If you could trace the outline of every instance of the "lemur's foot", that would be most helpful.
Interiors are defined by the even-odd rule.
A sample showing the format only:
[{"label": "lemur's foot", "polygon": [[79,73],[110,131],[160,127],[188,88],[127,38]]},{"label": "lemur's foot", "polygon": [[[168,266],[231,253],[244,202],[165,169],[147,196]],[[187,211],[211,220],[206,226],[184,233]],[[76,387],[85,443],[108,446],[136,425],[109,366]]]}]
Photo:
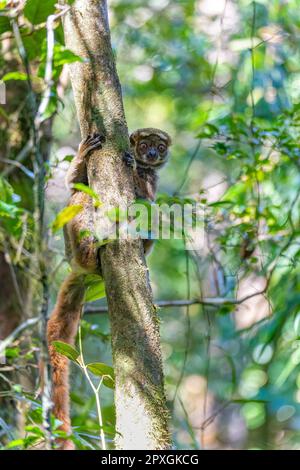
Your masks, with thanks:
[{"label": "lemur's foot", "polygon": [[127,166],[132,168],[135,169],[136,167],[136,162],[133,156],[129,152],[125,151],[123,156],[123,160]]},{"label": "lemur's foot", "polygon": [[82,141],[79,146],[79,151],[83,157],[86,157],[89,153],[90,152],[96,149],[101,149],[102,147],[102,143],[106,141],[104,136],[99,134],[100,133],[94,133],[93,135],[89,135],[83,140]]}]

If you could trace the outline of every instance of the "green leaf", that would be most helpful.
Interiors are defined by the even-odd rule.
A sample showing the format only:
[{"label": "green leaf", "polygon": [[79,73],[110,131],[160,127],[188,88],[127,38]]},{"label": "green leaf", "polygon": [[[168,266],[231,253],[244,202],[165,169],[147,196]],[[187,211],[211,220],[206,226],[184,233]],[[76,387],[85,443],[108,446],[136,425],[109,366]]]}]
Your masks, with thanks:
[{"label": "green leaf", "polygon": [[219,132],[219,128],[214,125],[210,123],[206,123],[201,130],[200,133],[197,134],[197,138],[208,138],[218,134]]},{"label": "green leaf", "polygon": [[80,396],[80,395],[73,391],[70,392],[70,397],[73,403],[77,404],[83,407],[85,405],[85,401],[83,397]]},{"label": "green leaf", "polygon": [[74,185],[73,183],[73,188],[79,191],[83,192],[87,194],[97,201],[97,206],[101,205],[101,203],[98,196],[93,189],[86,185],[82,183],[75,183]]},{"label": "green leaf", "polygon": [[38,436],[30,435],[26,437],[25,437],[24,441],[24,445],[25,449],[32,447],[32,446],[38,442],[41,442],[41,438]]},{"label": "green leaf", "polygon": [[55,12],[55,5],[57,2],[57,0],[27,0],[24,9],[24,15],[31,23],[35,25],[46,21],[48,16]]},{"label": "green leaf", "polygon": [[71,220],[79,213],[83,210],[83,206],[81,205],[72,205],[65,208],[61,211],[59,213],[51,225],[52,231],[55,232],[57,231],[65,225]]},{"label": "green leaf", "polygon": [[103,280],[100,276],[96,275],[88,275],[85,280],[85,284],[87,288],[85,295],[85,302],[92,302],[106,296],[105,289],[105,284]]},{"label": "green leaf", "polygon": [[76,62],[78,61],[83,62],[83,59],[79,56],[75,54],[70,50],[65,48],[65,47],[60,44],[56,44],[54,47],[54,57],[53,55],[54,66],[57,67],[61,66],[65,64]]},{"label": "green leaf", "polygon": [[74,156],[74,153],[73,155],[66,155],[63,159],[62,161],[64,162],[65,161],[70,162],[73,160]]},{"label": "green leaf", "polygon": [[27,28],[22,31],[22,38],[24,46],[25,47],[27,56],[30,61],[41,56],[43,48],[46,48],[46,28],[44,27],[32,32]]},{"label": "green leaf", "polygon": [[44,433],[42,429],[35,425],[28,425],[25,427],[25,431],[30,432],[40,437],[44,437]]},{"label": "green leaf", "polygon": [[22,209],[19,208],[12,204],[9,204],[4,202],[0,200],[0,217],[6,217],[12,219],[14,219],[17,215],[22,213],[23,212]]},{"label": "green leaf", "polygon": [[105,333],[103,333],[102,328],[98,325],[94,323],[91,323],[82,319],[81,324],[82,334],[86,335],[89,337],[91,336],[95,336],[102,339],[102,340],[106,342],[110,340],[110,335]]},{"label": "green leaf", "polygon": [[64,34],[64,33],[61,21],[55,29],[55,40],[60,44],[63,46],[65,45]]},{"label": "green leaf", "polygon": [[291,355],[290,359],[285,363],[284,367],[280,373],[277,377],[275,382],[275,386],[280,387],[285,383],[294,370],[294,369],[298,367],[300,362],[300,348],[297,348]]},{"label": "green leaf", "polygon": [[2,77],[2,81],[16,80],[20,80],[23,81],[27,80],[27,75],[26,73],[15,71],[17,72],[11,72],[6,74]]},{"label": "green leaf", "polygon": [[[2,81],[5,82],[12,80],[19,81],[26,81],[27,79],[27,75],[26,73],[15,71],[17,72],[10,72],[6,74],[2,77]],[[31,81],[40,86],[43,84],[43,81],[38,77],[34,75],[31,75],[30,78]]]},{"label": "green leaf", "polygon": [[113,368],[103,363],[89,363],[91,364],[87,364],[87,368],[95,375],[101,377],[103,377],[103,383],[106,387],[114,389],[115,383],[115,377]]},{"label": "green leaf", "polygon": [[5,356],[8,358],[15,358],[19,357],[20,353],[20,349],[19,347],[16,347],[12,348],[6,348],[5,352]]},{"label": "green leaf", "polygon": [[5,16],[1,16],[0,19],[0,34],[11,30],[11,27],[9,19]]},{"label": "green leaf", "polygon": [[106,375],[110,376],[114,381],[115,378],[114,373],[114,369],[110,366],[104,363],[96,362],[92,363],[87,364],[88,369],[95,375],[100,376]]},{"label": "green leaf", "polygon": [[24,445],[24,440],[22,439],[16,439],[18,440],[14,440],[8,443],[5,447],[7,449],[11,449],[17,447],[23,447]]},{"label": "green leaf", "polygon": [[209,207],[215,207],[228,205],[226,206],[232,206],[233,204],[233,202],[232,201],[224,200],[222,201],[217,201],[213,203],[211,203],[210,202]]},{"label": "green leaf", "polygon": [[4,201],[7,203],[11,203],[13,200],[13,196],[14,192],[12,187],[4,178],[0,176],[0,200]]},{"label": "green leaf", "polygon": [[59,98],[56,91],[55,87],[52,87],[52,89],[50,93],[50,98],[47,106],[43,114],[42,115],[42,119],[45,120],[49,118],[55,113],[57,112],[58,106],[60,104],[62,104],[62,102]]},{"label": "green leaf", "polygon": [[62,355],[75,362],[78,362],[78,358],[80,354],[74,347],[67,343],[66,343],[59,341],[53,341],[52,344],[55,348],[56,351]]}]

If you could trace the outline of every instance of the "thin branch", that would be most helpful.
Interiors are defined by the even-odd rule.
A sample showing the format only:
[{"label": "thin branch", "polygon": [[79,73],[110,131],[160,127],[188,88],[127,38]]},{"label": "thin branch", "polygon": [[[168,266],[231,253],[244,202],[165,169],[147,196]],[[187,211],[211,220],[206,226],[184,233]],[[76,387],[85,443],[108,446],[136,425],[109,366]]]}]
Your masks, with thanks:
[{"label": "thin branch", "polygon": [[195,147],[195,148],[192,154],[184,172],[184,175],[180,184],[173,194],[173,196],[179,195],[181,191],[185,184],[188,177],[189,172],[192,165],[200,150],[202,141],[200,140],[199,140]]},{"label": "thin branch", "polygon": [[[15,160],[3,158],[0,158],[0,162],[6,163],[6,164],[20,168],[21,171],[23,171],[23,173],[31,179],[34,179],[34,175],[32,171],[28,170],[23,164]],[[7,171],[5,174],[7,175]],[[3,174],[4,176],[4,171]]]},{"label": "thin branch", "polygon": [[[33,143],[31,138],[25,145],[13,161],[15,162],[14,165],[19,167],[19,163],[21,166],[21,162],[27,158],[33,147]],[[3,169],[2,175],[7,177],[13,170],[13,166],[9,166]],[[26,169],[27,171],[31,173],[30,170]]]},{"label": "thin branch", "polygon": [[103,428],[103,422],[99,392],[101,386],[103,381],[103,376],[96,388],[91,378],[87,369],[87,365],[85,363],[83,353],[82,341],[82,337],[81,324],[79,327],[79,342],[80,356],[80,360],[79,364],[81,368],[89,383],[89,384],[93,391],[95,397],[97,409],[98,421],[99,421],[100,437],[102,448],[102,450],[106,450],[105,434]]},{"label": "thin branch", "polygon": [[11,345],[20,334],[26,329],[35,325],[39,322],[40,318],[39,316],[37,317],[30,318],[25,321],[16,327],[10,335],[6,337],[3,341],[0,341],[0,356],[4,353],[6,348]]},{"label": "thin branch", "polygon": [[[219,297],[209,297],[200,299],[166,300],[160,300],[155,302],[155,306],[160,308],[177,307],[185,307],[195,305],[204,305],[214,307],[219,307],[229,305],[237,305],[241,304],[250,299],[259,295],[263,295],[267,292],[265,287],[264,289],[248,295],[239,299]],[[92,307],[94,306],[89,306],[85,308],[84,313],[85,315],[92,314],[100,314],[108,312],[108,307],[106,306]]]},{"label": "thin branch", "polygon": [[47,31],[47,52],[45,72],[44,80],[46,87],[38,109],[37,113],[35,117],[35,126],[38,130],[44,119],[43,116],[48,106],[51,96],[51,90],[53,83],[52,76],[53,66],[54,44],[55,40],[54,35],[54,27],[55,21],[68,12],[70,8],[69,5],[60,12],[60,13],[52,15],[48,17],[46,25]]},{"label": "thin branch", "polygon": [[200,426],[201,427],[194,427],[194,429],[199,429],[202,431],[204,431],[209,425],[213,423],[213,422],[220,413],[232,403],[232,401],[227,401],[221,406],[213,413],[208,417],[204,419]]}]

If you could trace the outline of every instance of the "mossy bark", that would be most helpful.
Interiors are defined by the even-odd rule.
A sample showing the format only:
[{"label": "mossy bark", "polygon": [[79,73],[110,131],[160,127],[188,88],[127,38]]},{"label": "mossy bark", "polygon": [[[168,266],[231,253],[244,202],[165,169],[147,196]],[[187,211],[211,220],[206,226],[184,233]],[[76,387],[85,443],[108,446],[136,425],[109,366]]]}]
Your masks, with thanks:
[{"label": "mossy bark", "polygon": [[[117,429],[116,445],[118,449],[166,449],[170,447],[170,438],[168,428],[168,414],[164,392],[162,365],[158,321],[152,297],[147,268],[140,240],[120,240],[109,243],[101,249],[101,265],[105,283],[111,323],[112,349],[116,380],[116,389],[115,394]],[[134,189],[131,171],[122,162],[123,152],[128,149],[128,132],[123,107],[121,89],[115,66],[111,45],[106,0],[76,0],[71,9],[64,19],[64,26],[66,46],[85,60],[70,65],[71,78],[82,137],[96,131],[105,133],[106,141],[102,150],[93,152],[88,162],[89,183],[104,204],[113,207],[128,205],[134,200]]]}]

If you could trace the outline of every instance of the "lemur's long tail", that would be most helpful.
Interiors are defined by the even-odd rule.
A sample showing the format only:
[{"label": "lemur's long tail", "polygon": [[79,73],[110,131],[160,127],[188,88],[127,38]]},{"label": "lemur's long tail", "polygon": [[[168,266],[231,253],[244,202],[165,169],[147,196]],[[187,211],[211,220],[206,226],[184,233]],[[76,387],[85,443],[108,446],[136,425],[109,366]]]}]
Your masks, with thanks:
[{"label": "lemur's long tail", "polygon": [[[72,432],[71,431],[69,404],[69,360],[57,352],[52,343],[54,341],[60,341],[73,344],[77,331],[83,303],[85,290],[82,275],[71,273],[63,283],[58,294],[56,304],[48,322],[47,333],[49,352],[52,369],[52,398],[54,405],[53,411],[55,416],[62,422],[60,429],[68,433]],[[61,440],[57,443],[62,450],[72,450],[74,446],[73,442],[68,440]]]}]

